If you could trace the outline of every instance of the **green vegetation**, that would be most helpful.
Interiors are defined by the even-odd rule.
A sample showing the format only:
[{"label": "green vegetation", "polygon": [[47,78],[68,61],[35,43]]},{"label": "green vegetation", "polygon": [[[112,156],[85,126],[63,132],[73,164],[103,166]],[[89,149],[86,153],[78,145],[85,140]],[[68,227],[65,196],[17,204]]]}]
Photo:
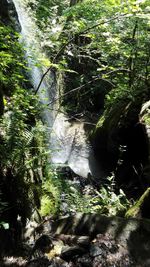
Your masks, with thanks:
[{"label": "green vegetation", "polygon": [[[63,104],[68,112],[72,114],[81,113],[89,115],[89,112],[96,114],[104,109],[104,98],[106,95],[105,109],[106,117],[114,105],[120,105],[121,101],[128,103],[140,97],[141,102],[147,98],[149,85],[148,81],[149,65],[149,14],[148,1],[121,1],[100,1],[94,0],[92,1],[84,0],[71,7],[69,5],[69,1],[60,4],[56,1],[49,1],[45,4],[41,1],[37,1],[33,8],[33,13],[37,20],[37,24],[42,31],[42,43],[52,61],[54,61],[74,71],[74,73],[69,73],[65,75],[65,93],[67,93],[63,100]],[[73,88],[79,88],[71,93],[72,99],[70,102],[70,92]],[[29,5],[34,3],[29,1]]]},{"label": "green vegetation", "polygon": [[[82,116],[88,122],[98,122],[96,132],[104,126],[106,131],[107,145],[110,141],[114,150],[120,148],[119,140],[112,135],[107,135],[114,127],[117,132],[123,125],[125,129],[134,122],[138,122],[138,117],[141,106],[150,97],[149,88],[150,55],[149,38],[150,22],[148,1],[134,1],[92,0],[75,1],[73,5],[68,1],[61,1],[25,0],[29,11],[35,20],[40,30],[38,34],[40,38],[42,47],[46,52],[48,59],[48,67],[56,69],[63,74],[64,91],[60,101],[67,113],[75,118]],[[77,187],[73,187],[56,172],[49,164],[50,153],[46,147],[46,138],[47,130],[41,121],[41,112],[43,107],[39,105],[39,101],[26,77],[28,71],[24,56],[23,48],[18,41],[19,35],[9,25],[0,24],[0,112],[1,116],[0,125],[0,172],[1,176],[0,191],[0,205],[1,225],[7,223],[15,225],[19,215],[24,226],[36,207],[42,216],[52,214],[63,213],[62,201],[66,204],[68,213],[79,211],[104,213],[110,215],[123,214],[130,205],[121,189],[117,194],[112,180],[108,177],[108,183],[90,193],[83,192]],[[136,173],[139,167],[132,164]],[[145,120],[149,121],[148,113]]]},{"label": "green vegetation", "polygon": [[115,194],[115,188],[114,175],[113,175],[107,179],[107,184],[103,185],[99,190],[97,190],[89,186],[86,188],[81,192],[78,188],[77,186],[71,186],[67,189],[65,197],[65,202],[67,205],[67,211],[70,213],[75,212],[94,213],[98,213],[107,215],[112,216],[118,215],[123,216],[128,208],[130,207],[130,203],[127,199],[123,191],[120,188],[119,194]]},{"label": "green vegetation", "polygon": [[[42,32],[42,45],[46,52],[52,62],[61,66],[61,69],[65,68],[74,71],[64,73],[64,91],[61,99],[61,103],[70,117],[80,119],[80,117],[87,122],[96,122],[97,126],[91,138],[97,138],[96,145],[96,154],[103,154],[103,161],[107,163],[105,168],[109,171],[114,171],[116,176],[121,168],[129,169],[132,174],[125,172],[126,176],[123,181],[120,182],[121,186],[134,177],[134,179],[140,181],[142,173],[146,161],[142,153],[144,152],[139,152],[139,162],[133,159],[126,163],[125,157],[131,157],[126,153],[128,142],[126,136],[130,130],[134,132],[134,127],[139,121],[139,114],[142,104],[149,99],[149,72],[150,68],[149,63],[150,58],[149,41],[149,29],[150,25],[148,1],[109,1],[85,0],[83,1],[74,1],[77,3],[71,6],[69,1],[59,4],[55,1],[51,1],[47,4],[52,7],[49,8],[40,1],[36,1],[36,5],[33,9],[33,14],[38,22],[37,24]],[[78,204],[73,205],[86,211],[86,207],[82,207],[82,199],[79,192],[74,193]],[[106,155],[100,152],[101,148],[97,151],[101,137]],[[106,193],[104,199],[111,198],[109,194],[109,190],[106,186]],[[52,8],[54,12],[55,18],[51,15]],[[46,7],[46,13],[40,9]],[[124,151],[119,152],[121,147],[124,147]],[[68,197],[72,199],[72,191]],[[147,185],[143,179],[144,187]],[[108,202],[105,206],[109,206]],[[39,20],[39,13],[41,17]]]},{"label": "green vegetation", "polygon": [[18,42],[18,34],[14,32],[13,28],[7,26],[7,27],[2,24],[0,26],[0,55],[1,59],[0,66],[0,100],[1,106],[0,111],[2,115],[4,107],[3,95],[8,96],[12,95],[15,89],[15,88],[19,86],[19,83],[21,83],[24,81],[23,72],[25,68],[25,63],[23,59],[23,56],[21,47]]},{"label": "green vegetation", "polygon": [[79,184],[72,184],[70,181],[64,180],[64,178],[56,172],[51,171],[51,176],[43,182],[43,195],[41,201],[41,207],[40,212],[43,217],[50,214],[72,214],[78,212],[91,213],[95,213],[105,214],[111,216],[119,215],[124,217],[125,212],[130,208],[131,204],[127,199],[123,191],[120,189],[118,195],[115,191],[115,186],[114,175],[107,178],[107,184],[104,185],[98,190],[89,185],[82,189],[80,188]]},{"label": "green vegetation", "polygon": [[26,78],[27,72],[26,62],[24,60],[24,51],[18,40],[19,35],[15,32],[13,28],[7,26],[1,25],[0,46],[1,61],[0,66],[1,84],[0,82],[1,101],[3,104],[3,108],[1,111],[3,115],[0,120],[0,138],[1,142],[0,147],[0,172],[1,176],[0,191],[0,197],[1,201],[0,208],[1,221],[8,223],[10,227],[16,227],[17,218],[19,215],[24,226],[28,217],[29,219],[35,207],[40,208],[40,197],[42,193],[39,185],[42,183],[44,169],[47,163],[47,153],[45,149],[46,129],[43,125],[40,118],[42,110],[42,107],[40,107],[38,98],[35,94]]}]

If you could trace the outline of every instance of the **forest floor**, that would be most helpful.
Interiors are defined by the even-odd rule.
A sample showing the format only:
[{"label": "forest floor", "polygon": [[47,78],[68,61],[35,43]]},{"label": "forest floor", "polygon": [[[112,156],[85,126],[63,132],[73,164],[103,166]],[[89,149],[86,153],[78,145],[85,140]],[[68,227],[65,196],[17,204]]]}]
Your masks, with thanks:
[{"label": "forest floor", "polygon": [[114,240],[113,241],[109,235],[103,235],[99,234],[90,244],[87,249],[76,246],[71,247],[67,246],[65,250],[58,256],[51,258],[47,256],[40,257],[36,257],[29,261],[22,257],[5,257],[0,263],[0,267],[132,267],[137,266],[135,267],[149,266],[147,265],[137,265],[135,260],[130,256],[128,250]]},{"label": "forest floor", "polygon": [[[43,224],[43,231],[40,235],[36,237],[36,240],[32,247],[24,244],[24,248],[19,251],[22,253],[17,252],[18,256],[14,254],[7,256],[7,255],[0,260],[0,267],[150,267],[150,224],[149,220],[126,219],[115,217],[109,217],[96,214],[80,214],[58,220],[54,224],[54,231],[53,235],[47,231],[47,222]],[[44,243],[47,238],[51,242]]]}]

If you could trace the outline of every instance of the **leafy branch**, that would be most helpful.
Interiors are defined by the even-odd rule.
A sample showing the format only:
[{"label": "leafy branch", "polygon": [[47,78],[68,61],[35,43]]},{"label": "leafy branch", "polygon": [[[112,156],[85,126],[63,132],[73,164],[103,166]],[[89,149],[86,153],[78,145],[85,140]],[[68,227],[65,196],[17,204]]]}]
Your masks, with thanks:
[{"label": "leafy branch", "polygon": [[[57,53],[53,60],[51,65],[42,76],[40,81],[35,91],[35,93],[36,95],[45,77],[53,67],[53,64],[55,64],[57,59],[63,52],[68,45],[74,40],[74,35],[70,40],[66,41],[68,42],[64,44]],[[129,16],[129,14],[125,14],[127,13],[120,15],[119,15],[112,18],[108,19],[104,21],[102,21],[90,27],[85,29],[86,30],[81,31],[78,33],[76,33],[76,37],[80,36],[81,35],[86,33],[92,29],[96,28],[97,27],[106,23],[108,23],[114,20],[118,19],[122,17]]]}]

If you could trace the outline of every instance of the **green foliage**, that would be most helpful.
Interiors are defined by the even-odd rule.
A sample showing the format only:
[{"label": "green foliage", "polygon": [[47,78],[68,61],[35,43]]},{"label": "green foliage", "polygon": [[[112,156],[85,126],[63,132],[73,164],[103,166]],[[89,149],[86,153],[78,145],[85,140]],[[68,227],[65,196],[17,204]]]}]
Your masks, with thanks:
[{"label": "green foliage", "polygon": [[[40,125],[37,120],[39,115],[39,103],[37,98],[28,91],[21,89],[16,89],[15,93],[8,100],[5,107],[6,112],[1,120],[1,124],[2,142],[0,146],[1,156],[0,156],[2,179],[1,185],[2,189],[2,201],[7,201],[9,213],[14,212],[14,219],[18,214],[22,219],[24,224],[28,216],[29,219],[34,205],[39,206],[38,185],[42,178],[39,174],[39,168],[46,162],[45,148],[42,142],[45,130],[42,124]],[[11,220],[10,216],[7,211],[4,210],[2,216],[7,221]],[[40,140],[37,136],[41,135]],[[7,191],[7,194],[4,192]]]},{"label": "green foliage", "polygon": [[[147,94],[148,88],[147,84],[149,69],[149,19],[148,15],[149,13],[147,1],[138,2],[132,1],[101,1],[94,0],[90,1],[86,0],[72,7],[63,7],[63,13],[59,14],[55,23],[52,27],[50,33],[46,33],[45,38],[48,37],[51,44],[47,46],[47,50],[51,56],[56,54],[64,46],[57,60],[66,67],[75,71],[74,74],[69,73],[65,75],[65,92],[69,91],[73,88],[80,88],[71,94],[73,99],[70,102],[70,94],[64,97],[63,105],[65,105],[68,112],[73,114],[82,112],[85,113],[88,111],[95,113],[101,111],[104,107],[103,99],[107,94],[105,108],[109,112],[110,108],[120,102],[120,99],[126,99],[134,101],[142,91],[143,99]],[[44,27],[48,27],[45,21]],[[54,30],[58,27],[58,33]]]},{"label": "green foliage", "polygon": [[92,198],[88,195],[83,195],[80,190],[77,186],[67,184],[66,188],[64,191],[62,198],[62,203],[61,210],[62,214],[64,212],[69,214],[73,213],[80,212],[88,213],[92,211],[91,207],[90,206],[90,198]]},{"label": "green foliage", "polygon": [[60,208],[60,204],[62,188],[61,180],[58,176],[57,172],[56,171],[49,168],[47,169],[46,170],[46,176],[43,181],[42,188],[41,206],[40,211],[41,215],[44,216],[51,214],[56,214],[59,212]]},{"label": "green foliage", "polygon": [[65,0],[66,1],[52,0],[45,1],[43,0],[27,0],[27,4],[29,12],[32,13],[36,20],[37,25],[41,31],[39,34],[42,42],[42,46],[47,47],[47,45],[50,49],[50,51],[56,52],[56,50],[60,44],[58,40],[58,38],[62,29],[63,21],[62,17],[61,16],[63,11],[68,5],[69,1]]},{"label": "green foliage", "polygon": [[115,178],[113,174],[112,176],[107,178],[108,183],[107,185],[102,187],[99,192],[97,190],[95,195],[96,196],[92,198],[90,204],[94,212],[100,212],[100,213],[112,216],[119,215],[124,215],[126,211],[130,206],[131,205],[129,201],[127,200],[126,196],[122,190],[122,189],[119,190],[119,194],[116,194],[115,191]]},{"label": "green foliage", "polygon": [[0,24],[0,56],[1,60],[0,65],[0,90],[2,90],[5,95],[9,95],[12,94],[16,87],[17,86],[21,83],[23,83],[25,79],[23,73],[24,75],[24,70],[26,69],[25,62],[23,58],[23,50],[21,46],[18,41],[18,39],[19,35],[13,31],[15,30],[10,27],[6,26]]},{"label": "green foliage", "polygon": [[[52,62],[54,59],[66,68],[74,71],[74,73],[65,73],[65,94],[74,88],[80,88],[71,93],[72,99],[70,102],[70,94],[66,94],[63,100],[63,104],[69,113],[84,113],[88,115],[89,111],[95,114],[104,110],[104,97],[106,96],[105,109],[109,112],[112,106],[118,104],[121,99],[128,99],[125,101],[135,101],[142,91],[143,102],[148,93],[149,67],[149,14],[148,1],[123,1],[105,0],[101,1],[95,0],[90,1],[88,0],[81,1],[70,7],[68,1],[58,2],[60,1],[45,1],[40,0],[36,1],[30,0],[28,3],[32,11],[38,25],[41,30],[41,37],[42,45],[46,50]],[[57,52],[59,56],[55,58]]]},{"label": "green foliage", "polygon": [[7,167],[10,161],[10,166],[15,166],[18,172],[23,171],[22,166],[28,156],[28,151],[31,146],[34,136],[33,131],[34,133],[34,126],[33,128],[30,126],[35,124],[35,115],[39,114],[37,110],[38,104],[37,98],[29,92],[23,89],[17,89],[11,98],[10,97],[5,105],[5,109],[6,111],[1,123],[1,125],[4,137],[3,143],[4,149],[4,153],[6,152],[4,159],[3,156],[4,154],[1,155],[1,162],[7,160]]},{"label": "green foliage", "polygon": [[115,188],[114,175],[111,175],[113,176],[107,178],[107,184],[102,186],[99,190],[97,190],[90,186],[85,187],[85,188],[82,192],[80,186],[78,185],[72,184],[69,182],[65,181],[64,184],[63,188],[59,187],[61,189],[59,193],[59,197],[60,201],[59,206],[59,212],[63,214],[70,214],[78,212],[91,213],[98,213],[107,215],[111,216],[118,215],[123,216],[128,208],[132,205],[131,204],[127,199],[126,196],[122,190],[120,188],[119,193],[115,193]]},{"label": "green foliage", "polygon": [[[80,1],[76,5],[69,7],[69,1],[57,1],[29,0],[28,5],[34,17],[41,32],[40,34],[42,46],[47,52],[53,64],[58,64],[62,67],[57,70],[64,71],[64,69],[73,70],[64,75],[65,84],[64,95],[62,102],[67,112],[76,115],[77,113],[88,116],[102,114],[103,110],[105,111],[99,122],[99,128],[111,114],[110,129],[112,125],[116,126],[129,118],[129,107],[133,107],[133,103],[137,103],[140,106],[149,96],[149,61],[150,57],[149,42],[149,26],[150,26],[148,1],[123,1],[105,0],[101,1],[95,0],[90,1],[88,0]],[[64,202],[67,203],[68,211],[86,211],[93,210],[108,214],[115,214],[122,210],[129,204],[125,199],[124,193],[120,191],[118,196],[110,186],[104,187],[98,192],[96,192],[91,196],[82,195],[78,188],[70,188],[66,183],[64,191]],[[51,211],[61,210],[60,201],[62,197],[62,187],[55,184],[50,178],[50,185],[47,180],[43,186],[45,193],[42,198],[42,214],[47,214]],[[76,90],[70,92],[73,88],[79,88]]]},{"label": "green foliage", "polygon": [[[116,63],[116,67],[118,64],[118,69],[122,67],[123,69],[128,70],[123,72],[113,73],[112,69],[111,77],[112,81],[115,85],[115,87],[107,96],[106,105],[105,107],[108,113],[113,106],[114,105],[118,105],[120,101],[124,100],[126,103],[133,102],[137,101],[137,99],[141,98],[141,102],[145,100],[149,97],[148,88],[148,80],[149,66],[145,63],[149,61],[149,47],[148,49],[149,35],[148,30],[149,20],[145,19],[141,16],[137,14],[137,15],[130,19],[126,20],[125,24],[128,30],[122,34],[121,33],[120,40],[120,44],[118,48],[118,59],[114,59],[114,63]],[[111,78],[107,74],[106,78]]]},{"label": "green foliage", "polygon": [[147,125],[150,125],[150,118],[149,113],[148,113],[144,114],[144,116],[142,117],[142,121]]},{"label": "green foliage", "polygon": [[1,197],[0,206],[1,220],[10,224],[15,224],[18,214],[21,218],[23,225],[25,225],[27,217],[29,219],[35,206],[38,208],[40,207],[40,197],[39,186],[42,181],[43,176],[42,172],[45,167],[47,160],[47,151],[45,151],[46,129],[43,125],[40,119],[42,108],[39,104],[38,98],[32,90],[26,88],[29,83],[25,80],[26,72],[26,63],[23,56],[24,52],[22,46],[19,44],[18,39],[19,35],[15,33],[12,28],[2,25],[0,28],[0,57],[1,55],[0,72],[1,80],[0,87],[1,97],[5,95],[4,102],[4,114],[1,118],[0,123],[0,137],[1,141],[0,148],[0,168],[1,180],[0,187]]},{"label": "green foliage", "polygon": [[[3,25],[0,28],[1,33],[0,38],[0,53],[1,59],[0,68],[1,82],[0,87],[4,101],[4,114],[1,118],[0,123],[0,136],[1,140],[0,149],[0,164],[1,182],[0,187],[1,197],[0,206],[1,220],[7,222],[11,225],[15,223],[19,214],[24,226],[26,222],[26,218],[30,218],[35,207],[39,210],[41,205],[41,214],[44,215],[57,212],[59,207],[59,187],[56,179],[56,174],[52,171],[50,166],[47,172],[47,167],[49,164],[50,153],[46,146],[47,132],[47,128],[41,121],[41,114],[44,108],[44,107],[39,104],[39,100],[34,91],[29,88],[30,84],[25,78],[27,74],[26,62],[24,60],[24,51],[18,40],[19,35],[11,28]],[[50,197],[50,206],[48,201]],[[48,203],[45,207],[45,202]]]}]

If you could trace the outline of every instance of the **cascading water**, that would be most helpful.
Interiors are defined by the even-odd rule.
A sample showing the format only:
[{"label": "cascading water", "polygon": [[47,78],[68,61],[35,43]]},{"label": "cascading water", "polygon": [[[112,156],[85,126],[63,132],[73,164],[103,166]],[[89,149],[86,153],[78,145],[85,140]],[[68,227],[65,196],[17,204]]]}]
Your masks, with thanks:
[{"label": "cascading water", "polygon": [[[58,99],[57,84],[55,75],[51,70],[42,82],[38,91],[39,96],[41,101],[45,106],[45,110],[43,114],[44,121],[46,122],[48,131],[50,133],[49,144],[51,151],[51,159],[54,164],[59,165],[63,165],[68,166],[77,174],[83,177],[87,177],[89,172],[93,174],[91,170],[91,165],[94,172],[97,176],[97,169],[96,165],[91,148],[87,141],[84,129],[84,123],[70,123],[67,117],[64,113],[60,113],[55,111],[56,109],[55,104],[51,105],[51,111],[49,107],[49,103],[56,103],[54,99]],[[31,77],[30,79],[33,86],[36,90],[41,80],[43,73],[47,70],[43,67],[39,67],[37,66],[41,58],[46,58],[42,51],[38,37],[38,30],[34,21],[30,16],[30,15],[23,1],[17,0],[13,0],[16,10],[21,28],[21,33],[25,48],[28,65],[30,69],[30,73]]]}]

